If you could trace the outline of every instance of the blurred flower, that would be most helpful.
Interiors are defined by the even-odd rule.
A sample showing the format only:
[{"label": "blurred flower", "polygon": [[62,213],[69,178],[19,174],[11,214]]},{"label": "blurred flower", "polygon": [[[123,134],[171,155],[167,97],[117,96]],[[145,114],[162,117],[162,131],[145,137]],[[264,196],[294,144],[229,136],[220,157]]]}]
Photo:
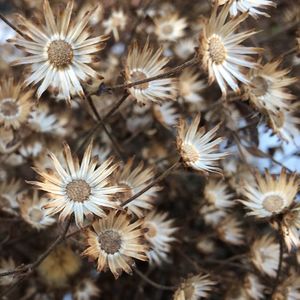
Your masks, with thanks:
[{"label": "blurred flower", "polygon": [[79,256],[68,246],[64,245],[59,245],[46,257],[38,267],[38,271],[43,280],[50,286],[61,287],[67,284],[67,281],[79,271],[81,265],[81,261]]},{"label": "blurred flower", "polygon": [[150,249],[146,253],[149,259],[150,264],[160,265],[164,262],[170,261],[168,257],[170,253],[171,249],[171,244],[177,240],[173,234],[179,229],[174,226],[174,220],[168,218],[168,214],[154,211],[153,211],[146,215],[143,223],[143,227],[147,230],[145,234],[146,239],[150,245]]},{"label": "blurred flower", "polygon": [[86,278],[82,280],[76,285],[73,295],[75,300],[89,300],[95,297],[99,296],[99,295],[101,291],[97,286],[91,279],[87,278]]},{"label": "blurred flower", "polygon": [[[124,188],[124,193],[116,195],[116,199],[122,202],[127,200],[134,195],[138,193],[150,184],[155,175],[153,168],[145,168],[143,162],[141,162],[135,167],[133,166],[134,162],[134,158],[130,158],[126,163],[118,172],[114,174],[114,177],[118,186]],[[123,206],[128,209],[129,214],[133,214],[140,218],[144,216],[146,210],[150,210],[153,208],[155,199],[160,188],[156,185],[147,190],[147,191],[129,203]]]},{"label": "blurred flower", "polygon": [[183,281],[175,292],[174,297],[173,295],[173,300],[197,300],[201,298],[201,299],[208,298],[209,294],[209,293],[212,289],[212,286],[216,284],[216,283],[211,280],[208,275],[199,274],[199,275],[192,276],[188,278]]},{"label": "blurred flower", "polygon": [[258,67],[258,64],[252,61],[254,60],[248,54],[258,54],[262,49],[251,47],[246,47],[239,44],[257,32],[253,30],[249,30],[238,33],[234,33],[239,24],[247,18],[247,14],[243,14],[226,22],[230,6],[228,4],[222,8],[221,12],[217,15],[217,6],[214,7],[210,18],[200,35],[199,41],[200,43],[198,53],[199,57],[201,60],[203,68],[208,72],[209,80],[209,84],[216,80],[224,97],[227,93],[227,85],[238,94],[240,91],[237,81],[240,81],[246,84],[250,83],[244,73],[244,67],[252,69]]},{"label": "blurred flower", "polygon": [[226,183],[224,181],[220,180],[218,181],[214,179],[210,179],[205,186],[204,191],[204,196],[208,203],[215,207],[219,209],[225,209],[231,207],[235,204],[234,199],[233,201],[234,194],[228,192],[228,187]]},{"label": "blurred flower", "polygon": [[64,165],[61,164],[53,153],[50,153],[56,171],[51,170],[51,173],[37,169],[34,170],[43,178],[43,182],[34,181],[30,182],[35,185],[40,189],[49,193],[49,201],[45,206],[49,215],[60,213],[59,217],[59,221],[63,221],[74,212],[76,225],[82,227],[84,220],[84,216],[90,216],[94,214],[101,217],[105,216],[104,208],[117,208],[119,205],[117,201],[113,201],[112,198],[116,193],[124,191],[119,187],[110,185],[111,182],[109,176],[116,170],[117,166],[111,159],[106,160],[102,165],[96,168],[97,164],[97,160],[91,159],[92,143],[87,147],[80,166],[78,157],[73,157],[69,147],[66,143],[64,146]]},{"label": "blurred flower", "polygon": [[20,179],[11,179],[10,181],[6,181],[0,182],[0,208],[6,210],[10,210],[8,211],[15,209],[19,207],[19,202],[18,204],[17,199],[21,192],[22,188],[22,183]]},{"label": "blurred flower", "polygon": [[154,19],[155,27],[155,34],[157,35],[158,39],[158,40],[165,41],[169,41],[173,42],[177,40],[185,35],[184,31],[187,26],[187,24],[185,18],[179,18],[178,14],[176,13],[170,15],[166,15]]},{"label": "blurred flower", "polygon": [[288,69],[277,70],[282,60],[275,60],[277,61],[270,62],[266,64],[260,69],[250,69],[249,77],[251,84],[245,86],[246,93],[244,97],[249,98],[252,103],[259,109],[265,111],[275,113],[279,110],[288,109],[290,105],[290,100],[295,99],[295,96],[290,93],[286,88],[297,81],[297,78],[293,77],[287,77],[287,74],[291,71]]},{"label": "blurred flower", "polygon": [[292,272],[292,274],[283,281],[276,289],[272,299],[277,300],[284,299],[289,300],[293,300],[300,299],[300,280],[299,276],[296,272]]},{"label": "blurred flower", "polygon": [[44,0],[43,4],[43,8],[46,25],[45,27],[37,26],[20,15],[19,16],[19,27],[26,37],[21,37],[11,40],[15,45],[21,47],[28,53],[33,54],[15,61],[14,65],[27,64],[32,65],[32,70],[31,74],[25,81],[25,85],[36,84],[42,81],[37,91],[38,98],[40,98],[44,91],[49,87],[53,87],[57,94],[62,93],[65,99],[69,101],[72,95],[78,94],[82,97],[84,93],[79,80],[86,80],[90,77],[99,77],[99,74],[87,65],[95,60],[95,53],[103,49],[105,45],[103,42],[107,40],[107,36],[100,36],[89,39],[90,33],[86,28],[93,11],[86,12],[83,18],[77,19],[71,25],[70,21],[73,8],[73,1],[69,1],[61,16],[56,22],[48,0]]},{"label": "blurred flower", "polygon": [[236,16],[239,12],[244,13],[248,13],[256,19],[260,16],[270,17],[270,15],[264,12],[259,10],[260,9],[265,9],[269,6],[271,6],[276,7],[276,3],[274,1],[268,0],[218,0],[218,3],[222,4],[230,2],[231,4],[230,8],[230,12],[231,16]]},{"label": "blurred flower", "polygon": [[221,169],[217,165],[217,161],[223,159],[229,154],[225,152],[224,153],[216,152],[216,147],[224,140],[220,137],[214,140],[217,131],[219,128],[219,124],[212,129],[206,132],[205,127],[198,128],[200,121],[200,115],[197,115],[193,120],[190,126],[189,124],[182,119],[179,120],[178,130],[177,137],[177,147],[183,160],[185,164],[199,171],[201,171],[207,174],[209,172],[221,173]]},{"label": "blurred flower", "polygon": [[292,203],[295,199],[298,189],[299,183],[299,179],[297,179],[296,174],[287,175],[285,169],[282,169],[281,173],[277,178],[271,175],[268,171],[263,175],[256,173],[256,186],[252,186],[247,182],[244,183],[244,191],[243,193],[247,200],[239,200],[250,210],[249,215],[253,215],[258,218],[263,218],[270,217],[274,215],[278,214],[289,208]]},{"label": "blurred flower", "polygon": [[119,34],[119,30],[123,31],[124,30],[127,23],[127,17],[123,10],[113,10],[110,16],[107,20],[103,21],[103,26],[105,29],[105,34],[109,34],[109,33],[113,32],[114,39],[118,42],[120,38]]},{"label": "blurred flower", "polygon": [[[164,67],[169,61],[166,57],[162,57],[162,47],[156,51],[154,51],[149,44],[149,40],[147,40],[143,48],[139,48],[136,42],[130,47],[126,62],[125,71],[125,76],[127,83],[130,83],[142,80],[163,74],[166,70]],[[166,100],[174,100],[177,90],[174,84],[176,79],[170,78],[164,78],[155,80],[145,83],[133,86],[129,90],[133,97],[141,104],[145,104],[150,101],[158,103],[161,103]]]},{"label": "blurred flower", "polygon": [[168,128],[168,127],[172,127],[177,124],[178,121],[177,121],[180,115],[177,113],[177,109],[175,108],[171,102],[167,102],[160,105],[154,105],[153,108],[153,112],[154,116],[156,119],[158,121],[164,126]]},{"label": "blurred flower", "polygon": [[7,78],[2,78],[0,88],[0,125],[3,124],[5,128],[12,127],[13,129],[17,129],[27,121],[28,117],[33,106],[32,98],[33,92],[32,90],[25,91],[21,83],[15,83],[13,77]]},{"label": "blurred flower", "polygon": [[251,247],[251,259],[256,268],[261,272],[266,274],[272,277],[275,277],[277,273],[279,257],[279,245],[271,235],[265,235],[255,240]]},{"label": "blurred flower", "polygon": [[220,222],[216,228],[218,235],[224,242],[229,243],[235,245],[242,245],[244,242],[244,238],[245,236],[244,231],[242,227],[242,222],[238,219],[237,218],[230,215],[228,215]]},{"label": "blurred flower", "polygon": [[33,195],[29,195],[29,194],[23,196],[20,201],[20,210],[22,218],[29,224],[34,228],[38,230],[44,229],[49,226],[55,223],[57,221],[53,218],[48,216],[43,206],[47,203],[47,199],[45,198],[40,199],[37,189],[36,191],[33,191]]},{"label": "blurred flower", "polygon": [[143,232],[140,227],[143,221],[141,220],[131,223],[127,215],[123,213],[117,214],[114,212],[110,212],[108,216],[102,219],[98,219],[92,224],[93,230],[87,230],[86,235],[88,247],[83,253],[83,255],[88,256],[97,261],[97,269],[99,272],[104,271],[109,268],[117,280],[123,271],[131,275],[134,264],[133,258],[145,261],[147,260],[146,251],[147,251],[147,247],[143,241]]},{"label": "blurred flower", "polygon": [[184,69],[181,73],[179,77],[179,95],[186,101],[191,103],[195,103],[199,102],[203,100],[203,97],[199,94],[202,90],[206,88],[206,84],[201,80],[199,80],[199,76],[197,72],[191,69]]},{"label": "blurred flower", "polygon": [[256,275],[252,274],[247,274],[245,278],[244,277],[243,287],[246,294],[249,298],[249,300],[252,299],[257,300],[264,299],[264,292],[265,286],[261,284],[260,280],[259,279]]}]

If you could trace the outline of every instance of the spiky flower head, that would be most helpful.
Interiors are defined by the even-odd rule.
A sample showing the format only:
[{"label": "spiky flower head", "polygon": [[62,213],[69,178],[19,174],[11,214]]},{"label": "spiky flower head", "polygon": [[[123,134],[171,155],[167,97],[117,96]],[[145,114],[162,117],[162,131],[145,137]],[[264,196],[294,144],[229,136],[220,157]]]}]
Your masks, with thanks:
[{"label": "spiky flower head", "polygon": [[24,36],[19,36],[11,42],[20,47],[26,52],[30,54],[29,56],[16,60],[14,64],[19,65],[24,64],[31,65],[32,69],[31,74],[25,81],[26,85],[42,83],[38,86],[37,95],[39,99],[43,93],[48,87],[52,87],[57,94],[61,93],[66,100],[70,100],[72,95],[78,95],[83,97],[84,93],[80,81],[85,81],[90,78],[100,77],[98,73],[87,65],[95,61],[95,53],[103,49],[105,45],[104,42],[109,37],[105,36],[99,36],[91,38],[87,25],[94,10],[86,11],[82,18],[71,19],[73,8],[73,0],[69,1],[61,16],[55,18],[49,4],[48,0],[43,0],[43,10],[45,21],[45,27],[38,26],[22,16],[18,16],[19,27],[22,32],[24,32]]},{"label": "spiky flower head", "polygon": [[73,214],[75,215],[75,221],[78,226],[83,226],[84,221],[84,217],[90,217],[94,215],[101,217],[106,215],[104,209],[115,209],[119,207],[119,203],[113,199],[115,194],[124,191],[122,187],[114,186],[111,182],[110,175],[117,169],[118,165],[113,163],[113,159],[109,159],[99,166],[97,166],[98,162],[97,158],[91,158],[92,148],[92,143],[87,147],[80,165],[77,156],[72,156],[71,150],[67,144],[64,145],[64,161],[60,162],[53,153],[49,154],[53,162],[54,168],[51,172],[40,170],[35,168],[35,171],[43,178],[43,182],[35,181],[29,182],[35,185],[40,189],[49,193],[48,197],[49,201],[45,206],[49,215],[53,215],[59,213],[59,221],[63,221],[68,217]]},{"label": "spiky flower head", "polygon": [[196,170],[206,173],[210,172],[221,173],[221,169],[217,165],[217,161],[224,158],[229,154],[225,152],[223,153],[217,151],[218,146],[224,140],[220,137],[215,139],[217,132],[219,128],[219,125],[208,131],[203,127],[198,129],[200,122],[200,115],[197,115],[192,121],[190,125],[182,119],[179,120],[178,130],[176,144],[177,142],[177,148],[180,154],[183,161],[187,166],[191,167]]},{"label": "spiky flower head", "polygon": [[252,47],[247,47],[239,44],[256,33],[254,30],[249,30],[237,33],[234,32],[240,24],[247,18],[248,14],[245,13],[235,18],[226,21],[227,17],[228,17],[230,5],[228,4],[221,8],[220,14],[217,13],[218,7],[215,5],[208,23],[204,25],[204,27],[200,35],[199,42],[200,43],[198,53],[203,69],[208,72],[209,80],[210,85],[213,81],[217,81],[223,95],[226,96],[227,92],[227,85],[238,94],[240,90],[237,82],[239,81],[249,85],[249,81],[245,73],[245,68],[257,68],[258,65],[250,55],[261,53],[261,49]]},{"label": "spiky flower head", "polygon": [[82,255],[87,256],[97,261],[97,269],[99,272],[106,271],[108,267],[115,277],[118,278],[124,270],[127,274],[132,274],[132,269],[134,265],[134,259],[145,261],[147,260],[146,252],[147,248],[143,238],[143,230],[141,229],[142,221],[141,219],[131,223],[129,216],[123,213],[110,212],[108,216],[102,219],[95,220],[92,226],[93,230],[86,230],[86,237],[88,246]]}]

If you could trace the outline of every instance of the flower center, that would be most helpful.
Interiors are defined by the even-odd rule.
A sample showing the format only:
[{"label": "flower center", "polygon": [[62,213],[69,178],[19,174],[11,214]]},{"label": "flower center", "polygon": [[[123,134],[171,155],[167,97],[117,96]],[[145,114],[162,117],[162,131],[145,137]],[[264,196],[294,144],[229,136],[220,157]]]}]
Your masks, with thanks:
[{"label": "flower center", "polygon": [[101,233],[98,238],[100,245],[101,249],[107,253],[109,254],[113,254],[119,251],[121,247],[122,241],[120,234],[117,232],[112,230],[108,230],[106,231]]},{"label": "flower center", "polygon": [[79,179],[81,180],[75,180],[69,183],[68,184],[66,187],[66,191],[68,198],[76,202],[82,202],[86,201],[89,197],[91,192],[91,188],[90,187],[86,182],[86,181]]},{"label": "flower center", "polygon": [[282,209],[284,205],[284,200],[281,196],[275,195],[272,195],[265,197],[262,204],[264,208],[268,211],[272,213],[279,213]]},{"label": "flower center", "polygon": [[[131,73],[131,78],[132,82],[134,82],[142,80],[147,79],[147,77],[144,72],[136,70]],[[144,90],[148,88],[149,87],[149,83],[146,82],[146,83],[141,84],[134,86],[134,88]]]},{"label": "flower center", "polygon": [[224,61],[226,57],[226,50],[223,43],[219,37],[217,36],[212,36],[209,40],[209,45],[208,50],[211,60],[216,64],[222,64]]},{"label": "flower center", "polygon": [[48,48],[48,57],[49,61],[54,67],[59,68],[63,68],[67,66],[72,62],[73,56],[73,50],[70,44],[62,40],[56,40],[51,42]]},{"label": "flower center", "polygon": [[196,162],[199,158],[199,154],[197,150],[193,145],[189,144],[183,144],[182,149],[182,156],[185,161],[192,162],[192,163]]},{"label": "flower center", "polygon": [[173,31],[173,26],[170,24],[165,24],[163,25],[161,30],[164,35],[171,35]]},{"label": "flower center", "polygon": [[267,93],[269,86],[268,82],[264,78],[260,76],[257,76],[252,79],[253,91],[254,95],[258,97],[263,96]]},{"label": "flower center", "polygon": [[0,111],[3,116],[7,118],[12,118],[17,116],[19,112],[19,108],[16,102],[12,99],[8,98],[3,100],[0,105]]},{"label": "flower center", "polygon": [[121,187],[126,189],[126,191],[124,192],[120,192],[116,194],[116,198],[122,201],[122,202],[127,200],[131,197],[133,196],[133,191],[132,187],[131,187],[126,183],[120,182],[118,185]]},{"label": "flower center", "polygon": [[184,293],[186,297],[185,299],[193,299],[195,290],[194,286],[191,284],[189,284],[185,286],[184,289]]},{"label": "flower center", "polygon": [[146,234],[145,233],[146,237],[150,238],[150,239],[155,237],[157,234],[157,230],[156,226],[152,225],[154,224],[148,223],[145,226],[148,230]]},{"label": "flower center", "polygon": [[211,204],[215,204],[216,202],[216,194],[212,191],[205,191],[205,196],[209,203]]},{"label": "flower center", "polygon": [[39,208],[34,207],[34,208],[31,209],[28,215],[31,221],[39,223],[43,218],[44,214],[42,210]]}]

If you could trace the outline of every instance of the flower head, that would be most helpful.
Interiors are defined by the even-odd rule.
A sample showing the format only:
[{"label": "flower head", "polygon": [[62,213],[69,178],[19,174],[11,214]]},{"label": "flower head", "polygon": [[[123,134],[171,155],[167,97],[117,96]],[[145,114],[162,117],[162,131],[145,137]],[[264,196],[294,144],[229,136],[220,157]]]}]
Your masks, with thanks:
[{"label": "flower head", "polygon": [[250,47],[246,47],[239,44],[254,34],[255,34],[255,30],[250,30],[238,33],[234,33],[239,24],[247,18],[247,12],[237,17],[226,22],[230,7],[227,3],[218,15],[217,12],[217,6],[214,7],[208,23],[205,24],[200,36],[199,56],[202,62],[203,67],[207,72],[208,70],[209,84],[216,80],[224,96],[227,92],[227,85],[229,85],[231,89],[238,93],[240,91],[237,80],[249,85],[249,81],[244,73],[244,68],[257,68],[258,66],[249,55],[259,53],[261,49]]},{"label": "flower head", "polygon": [[[13,259],[11,257],[7,259],[1,258],[0,261],[0,273],[2,273],[14,270],[16,267],[16,265]],[[16,281],[16,278],[13,276],[15,275],[10,275],[6,276],[1,276],[0,279],[0,286],[3,286],[10,285]]]},{"label": "flower head", "polygon": [[[126,192],[121,194],[122,195],[117,195],[117,199],[122,202],[128,200],[129,198],[143,190],[151,181],[154,176],[154,172],[152,168],[144,168],[143,162],[140,162],[135,168],[133,165],[135,161],[130,158],[120,171],[114,175],[117,183],[120,187],[123,187]],[[153,186],[144,193],[129,203],[124,206],[124,208],[127,208],[129,213],[133,214],[140,218],[144,216],[145,211],[153,208],[154,203],[157,193],[161,188],[157,186]]]},{"label": "flower head", "polygon": [[247,200],[240,200],[247,208],[251,210],[248,214],[253,215],[258,218],[263,218],[270,217],[277,214],[281,213],[290,207],[290,206],[295,199],[298,189],[299,183],[299,179],[296,178],[296,174],[287,175],[285,169],[282,169],[281,173],[277,178],[271,175],[268,171],[263,175],[256,173],[256,186],[253,186],[246,182],[245,181],[244,187],[244,191],[243,193]]},{"label": "flower head", "polygon": [[167,102],[160,105],[154,105],[153,108],[153,113],[155,118],[164,126],[168,128],[169,127],[171,127],[177,124],[177,121],[179,117],[179,114],[177,113],[177,109],[175,108],[171,102]]},{"label": "flower head", "polygon": [[290,105],[291,100],[295,99],[295,96],[290,93],[286,88],[297,81],[297,78],[291,77],[286,77],[290,70],[286,69],[278,70],[278,68],[281,62],[279,59],[275,61],[266,64],[260,69],[251,69],[249,76],[251,84],[245,86],[246,93],[245,97],[249,98],[252,103],[259,109],[265,111],[275,113],[279,110],[288,109]]},{"label": "flower head", "polygon": [[168,213],[160,213],[155,211],[151,211],[144,219],[143,228],[147,229],[145,236],[150,245],[150,249],[147,253],[147,255],[151,264],[161,265],[164,261],[168,261],[168,256],[171,250],[171,244],[177,240],[173,234],[179,229],[174,226],[174,220],[168,218]]},{"label": "flower head", "polygon": [[71,96],[76,94],[83,96],[84,92],[79,80],[86,80],[91,77],[99,77],[98,73],[87,65],[95,60],[95,53],[103,49],[105,44],[103,42],[107,40],[107,36],[101,36],[90,38],[90,33],[87,27],[90,18],[94,10],[87,11],[82,18],[71,21],[71,17],[73,8],[73,1],[69,1],[60,18],[55,18],[49,4],[48,0],[44,0],[43,5],[43,9],[45,20],[45,27],[40,27],[19,15],[19,27],[26,36],[18,37],[12,41],[15,45],[22,48],[31,55],[17,60],[14,65],[27,64],[32,65],[32,70],[31,74],[25,81],[25,85],[36,84],[42,81],[37,91],[37,94],[39,98],[48,87],[52,87],[58,93],[62,93],[65,99],[70,100]]},{"label": "flower head", "polygon": [[178,14],[176,13],[175,13],[170,15],[168,14],[158,18],[154,19],[155,27],[155,32],[159,40],[166,41],[171,41],[173,42],[183,37],[185,33],[184,31],[187,26],[187,22],[186,22],[185,18],[179,18]]},{"label": "flower head", "polygon": [[[149,40],[147,40],[143,48],[139,48],[136,42],[130,47],[126,62],[125,71],[125,77],[127,82],[130,83],[142,80],[162,74],[166,71],[165,66],[168,63],[169,59],[165,57],[162,57],[162,47],[156,51],[154,51],[149,44]],[[160,103],[166,100],[174,100],[177,91],[174,84],[175,80],[171,78],[163,78],[130,87],[129,91],[139,104],[145,104],[150,101]]]},{"label": "flower head", "polygon": [[33,106],[33,102],[31,98],[33,93],[31,90],[25,91],[23,88],[21,83],[15,83],[12,77],[7,78],[2,78],[0,88],[0,125],[4,125],[5,128],[12,127],[13,129],[17,129],[28,120],[29,115],[31,110]]},{"label": "flower head", "polygon": [[104,163],[97,167],[97,159],[91,159],[92,143],[87,147],[80,166],[78,157],[73,157],[69,146],[65,143],[64,150],[64,162],[59,162],[56,156],[52,152],[50,155],[55,169],[50,172],[35,169],[38,174],[43,178],[43,182],[32,181],[31,183],[35,185],[40,189],[49,193],[49,200],[45,207],[49,216],[60,212],[59,219],[61,222],[74,213],[75,217],[75,221],[78,226],[83,226],[84,216],[96,215],[102,217],[106,215],[104,209],[115,208],[119,206],[118,202],[112,199],[115,194],[123,191],[123,188],[111,185],[110,176],[116,169],[117,165],[113,163],[112,159],[108,159]]},{"label": "flower head", "polygon": [[279,245],[271,235],[265,235],[260,238],[254,241],[251,248],[251,257],[252,261],[255,266],[259,271],[268,275],[272,277],[276,277],[278,265],[279,255]]},{"label": "flower head", "polygon": [[216,284],[216,283],[211,280],[208,275],[198,274],[200,275],[191,276],[183,281],[175,292],[174,297],[173,295],[173,300],[196,300],[206,298],[208,297],[209,293],[212,289],[212,286]]},{"label": "flower head", "polygon": [[47,215],[46,210],[42,207],[47,203],[47,199],[45,198],[39,199],[38,191],[36,189],[33,193],[32,197],[28,196],[30,195],[23,196],[20,202],[20,209],[22,218],[29,224],[33,227],[39,230],[47,227],[55,223],[55,219]]},{"label": "flower head", "polygon": [[132,223],[126,214],[122,213],[110,212],[106,218],[96,220],[92,226],[94,230],[87,230],[86,235],[88,247],[82,254],[89,257],[97,261],[97,268],[99,272],[105,271],[108,267],[117,279],[123,271],[131,275],[134,264],[133,258],[145,261],[147,260],[146,252],[147,248],[143,240],[143,230],[141,229],[142,219]]},{"label": "flower head", "polygon": [[103,26],[105,29],[105,34],[108,34],[112,32],[114,37],[116,41],[118,41],[120,37],[119,36],[119,30],[121,30],[121,31],[125,29],[127,22],[127,17],[125,13],[121,10],[113,10],[109,18],[103,22]]},{"label": "flower head", "polygon": [[206,132],[205,127],[198,128],[200,121],[200,115],[197,115],[193,120],[190,126],[182,119],[180,119],[178,128],[177,139],[177,147],[185,164],[199,171],[206,172],[204,173],[213,172],[220,173],[221,169],[217,165],[217,161],[222,159],[226,157],[229,153],[221,153],[216,151],[217,146],[224,140],[220,137],[214,140],[217,130],[219,129],[219,125],[210,130]]},{"label": "flower head", "polygon": [[228,215],[219,223],[217,227],[217,231],[219,236],[224,242],[229,243],[235,245],[240,245],[244,243],[244,237],[245,237],[243,228],[242,227],[242,222],[238,219],[237,218],[230,215]]},{"label": "flower head", "polygon": [[86,278],[82,280],[76,285],[73,295],[75,300],[89,300],[93,297],[95,297],[99,296],[100,292],[100,290],[95,283],[91,279],[87,278]]}]

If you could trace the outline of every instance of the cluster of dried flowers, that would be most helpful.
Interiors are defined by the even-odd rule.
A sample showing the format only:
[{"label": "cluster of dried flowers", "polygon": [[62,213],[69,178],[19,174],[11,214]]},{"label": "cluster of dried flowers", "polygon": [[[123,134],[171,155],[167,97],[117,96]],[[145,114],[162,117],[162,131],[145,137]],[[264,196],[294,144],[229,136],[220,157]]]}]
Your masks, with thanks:
[{"label": "cluster of dried flowers", "polygon": [[191,300],[210,298],[231,300],[300,299],[300,204],[297,198],[299,186],[299,102],[297,98],[300,57],[300,5],[293,1],[253,0],[176,1],[104,0],[49,1],[45,0],[0,1],[1,14],[0,69],[0,293],[2,299],[40,300],[65,299],[85,300],[94,299],[158,299]]}]

